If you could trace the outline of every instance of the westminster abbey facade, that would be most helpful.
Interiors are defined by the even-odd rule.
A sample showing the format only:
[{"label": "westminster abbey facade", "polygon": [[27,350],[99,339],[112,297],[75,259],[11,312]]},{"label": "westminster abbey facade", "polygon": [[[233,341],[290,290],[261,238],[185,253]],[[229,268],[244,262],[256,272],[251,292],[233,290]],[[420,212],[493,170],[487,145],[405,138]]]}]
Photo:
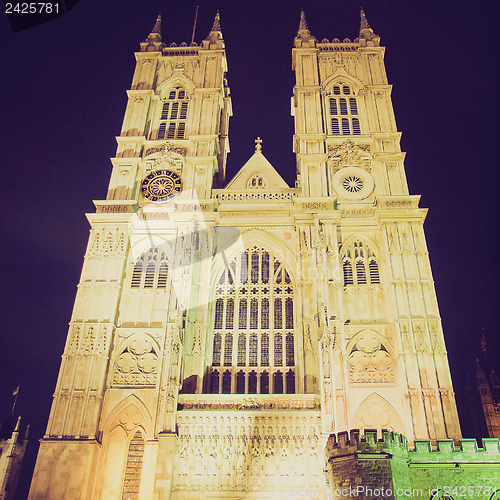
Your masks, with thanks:
[{"label": "westminster abbey facade", "polygon": [[[317,40],[310,32],[303,12],[292,50],[296,80],[292,100],[297,181],[290,187],[266,158],[260,138],[256,140],[255,151],[231,181],[225,178],[229,119],[232,113],[225,48],[218,15],[208,36],[201,44],[163,44],[160,18],[140,47],[106,199],[95,202],[96,212],[87,215],[91,231],[47,429],[41,443],[29,499],[100,499],[289,498],[302,491],[316,498],[334,497],[337,485],[365,481],[355,450],[401,457],[419,440],[427,440],[428,452],[438,443],[451,451],[461,434],[423,226],[427,210],[419,207],[419,196],[409,194],[384,62],[384,49],[362,13],[359,35],[355,40]],[[405,470],[404,479],[382,475],[387,487],[419,485],[418,473]],[[488,457],[498,457],[498,442],[490,439]]]}]

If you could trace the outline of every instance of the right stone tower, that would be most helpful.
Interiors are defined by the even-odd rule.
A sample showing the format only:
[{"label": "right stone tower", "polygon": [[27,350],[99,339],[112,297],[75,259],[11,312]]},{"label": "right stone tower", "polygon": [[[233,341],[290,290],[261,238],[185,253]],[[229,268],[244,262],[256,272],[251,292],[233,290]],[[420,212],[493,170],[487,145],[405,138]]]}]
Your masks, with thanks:
[{"label": "right stone tower", "polygon": [[[460,438],[461,433],[423,226],[427,210],[419,207],[419,196],[409,195],[400,145],[401,134],[397,129],[384,63],[384,50],[362,11],[359,38],[355,40],[318,40],[311,34],[303,12],[293,50],[293,68],[297,77],[292,99],[292,113],[295,118],[294,150],[297,156],[297,185],[301,195],[319,206],[328,199],[335,199],[335,217],[331,224],[318,224],[335,244],[337,263],[316,275],[311,266],[302,266],[303,284],[317,303],[316,311],[304,311],[312,318],[319,310],[320,342],[319,355],[323,432],[356,428],[389,428],[403,433],[410,439]],[[300,228],[302,242],[307,238],[304,228]],[[304,372],[314,373],[312,366]]]}]

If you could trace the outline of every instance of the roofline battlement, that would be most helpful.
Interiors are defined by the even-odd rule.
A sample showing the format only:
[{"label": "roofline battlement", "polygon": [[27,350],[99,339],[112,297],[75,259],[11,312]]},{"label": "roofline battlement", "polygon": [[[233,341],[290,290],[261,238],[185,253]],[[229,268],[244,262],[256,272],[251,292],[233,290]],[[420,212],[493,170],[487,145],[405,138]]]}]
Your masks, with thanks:
[{"label": "roofline battlement", "polygon": [[382,428],[380,439],[378,429],[367,429],[362,433],[357,429],[329,435],[327,446],[327,455],[332,458],[354,453],[389,453],[394,454],[399,451],[398,456],[402,452],[411,463],[416,464],[423,462],[441,463],[446,462],[465,463],[474,461],[499,463],[500,459],[500,440],[496,438],[482,438],[482,447],[478,446],[476,439],[472,438],[460,439],[457,443],[452,439],[437,439],[435,444],[430,440],[415,440],[414,446],[410,448],[407,439],[404,435]]}]

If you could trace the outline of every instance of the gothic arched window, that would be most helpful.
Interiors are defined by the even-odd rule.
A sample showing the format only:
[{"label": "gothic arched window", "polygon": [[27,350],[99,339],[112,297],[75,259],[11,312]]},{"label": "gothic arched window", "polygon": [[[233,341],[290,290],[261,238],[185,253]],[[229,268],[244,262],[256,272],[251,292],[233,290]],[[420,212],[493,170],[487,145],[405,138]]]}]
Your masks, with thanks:
[{"label": "gothic arched window", "polygon": [[360,135],[361,133],[357,100],[352,87],[342,82],[337,82],[332,88],[332,93],[328,100],[329,124],[329,135]]},{"label": "gothic arched window", "polygon": [[186,91],[181,87],[174,87],[169,93],[163,101],[162,106],[157,139],[184,139],[185,137],[186,124],[188,108],[188,97]]},{"label": "gothic arched window", "polygon": [[138,258],[134,265],[131,281],[131,288],[150,289],[166,289],[168,273],[168,267],[165,253],[159,247],[153,247]]},{"label": "gothic arched window", "polygon": [[264,178],[259,174],[255,174],[249,179],[247,183],[247,187],[251,189],[259,189],[266,188],[266,182]]},{"label": "gothic arched window", "polygon": [[[209,391],[223,393],[230,390],[239,393],[286,393],[291,394],[296,392],[295,369],[294,289],[290,275],[279,259],[266,249],[253,247],[234,258],[222,274],[216,288],[212,360],[211,372],[218,374],[210,377]],[[221,366],[227,367],[223,377],[218,376]]]},{"label": "gothic arched window", "polygon": [[122,496],[122,500],[138,500],[140,483],[143,461],[145,441],[139,429],[134,435],[131,440],[128,448],[126,464],[124,480]]},{"label": "gothic arched window", "polygon": [[343,251],[342,263],[344,280],[344,286],[348,285],[373,284],[380,284],[380,279],[378,261],[373,251],[365,244],[359,240],[355,240],[348,248]]}]

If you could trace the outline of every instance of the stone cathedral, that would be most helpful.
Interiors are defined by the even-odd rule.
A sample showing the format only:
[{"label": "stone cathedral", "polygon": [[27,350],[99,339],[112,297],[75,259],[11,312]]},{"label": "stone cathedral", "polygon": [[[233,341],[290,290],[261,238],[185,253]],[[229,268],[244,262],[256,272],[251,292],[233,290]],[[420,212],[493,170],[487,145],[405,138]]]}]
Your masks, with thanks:
[{"label": "stone cathedral", "polygon": [[[384,61],[384,49],[362,13],[358,39],[317,40],[310,32],[303,12],[291,54],[296,80],[292,98],[297,181],[290,187],[265,157],[265,145],[257,138],[253,154],[232,180],[225,179],[229,120],[232,113],[225,46],[218,16],[203,43],[162,44],[160,16],[146,40],[140,46],[106,199],[95,201],[95,213],[87,214],[91,231],[47,428],[41,443],[29,499],[142,499],[288,498],[299,495],[311,498],[342,498],[340,487],[369,484],[394,490],[425,486],[424,498],[451,498],[444,489],[429,491],[429,474],[421,465],[478,461],[499,465],[498,439],[484,439],[482,449],[470,440],[462,440],[423,226],[427,210],[419,207],[419,196],[409,194]],[[496,476],[490,467],[481,480],[492,487]]]}]

